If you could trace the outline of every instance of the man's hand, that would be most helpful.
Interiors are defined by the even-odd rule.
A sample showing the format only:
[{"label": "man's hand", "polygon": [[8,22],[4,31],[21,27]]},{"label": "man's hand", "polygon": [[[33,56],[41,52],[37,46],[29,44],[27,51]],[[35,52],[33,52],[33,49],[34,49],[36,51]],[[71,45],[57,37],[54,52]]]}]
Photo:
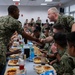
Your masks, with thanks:
[{"label": "man's hand", "polygon": [[45,43],[46,40],[45,39],[41,39],[39,40],[43,43]]},{"label": "man's hand", "polygon": [[54,43],[53,43],[51,47],[52,52],[55,53],[57,52],[57,48]]},{"label": "man's hand", "polygon": [[40,40],[42,39],[38,39],[38,41],[36,42],[38,42],[40,46],[44,46],[46,44]]},{"label": "man's hand", "polygon": [[46,37],[45,39],[41,39],[41,42],[45,43],[49,43],[53,41],[53,37],[51,36]]}]

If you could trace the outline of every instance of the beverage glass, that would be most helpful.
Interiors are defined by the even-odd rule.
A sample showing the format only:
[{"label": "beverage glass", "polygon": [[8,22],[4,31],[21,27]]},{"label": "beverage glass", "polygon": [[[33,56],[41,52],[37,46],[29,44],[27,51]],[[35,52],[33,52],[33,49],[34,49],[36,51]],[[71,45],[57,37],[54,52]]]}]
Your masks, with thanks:
[{"label": "beverage glass", "polygon": [[19,65],[19,69],[22,70],[24,70],[24,65]]},{"label": "beverage glass", "polygon": [[20,58],[19,61],[19,70],[24,70],[24,60]]}]

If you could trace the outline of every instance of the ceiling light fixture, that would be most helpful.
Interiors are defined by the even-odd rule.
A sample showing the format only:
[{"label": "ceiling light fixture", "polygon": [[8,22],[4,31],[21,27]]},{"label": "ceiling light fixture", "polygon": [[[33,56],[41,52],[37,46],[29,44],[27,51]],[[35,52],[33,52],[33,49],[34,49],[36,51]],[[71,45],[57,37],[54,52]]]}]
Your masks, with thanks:
[{"label": "ceiling light fixture", "polygon": [[47,5],[47,3],[41,3],[41,5]]},{"label": "ceiling light fixture", "polygon": [[54,0],[52,0],[45,0],[45,2],[50,2]]}]

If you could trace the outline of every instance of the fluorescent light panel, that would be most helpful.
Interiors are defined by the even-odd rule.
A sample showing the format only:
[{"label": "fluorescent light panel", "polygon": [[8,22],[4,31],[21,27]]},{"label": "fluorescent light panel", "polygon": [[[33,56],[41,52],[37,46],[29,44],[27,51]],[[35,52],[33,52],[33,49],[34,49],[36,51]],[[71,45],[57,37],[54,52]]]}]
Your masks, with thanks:
[{"label": "fluorescent light panel", "polygon": [[45,2],[51,2],[53,0],[45,0]]},{"label": "fluorescent light panel", "polygon": [[15,1],[21,1],[19,0],[12,0]]},{"label": "fluorescent light panel", "polygon": [[41,5],[47,5],[47,3],[41,3]]},{"label": "fluorescent light panel", "polygon": [[41,3],[41,5],[48,5],[45,3]]}]

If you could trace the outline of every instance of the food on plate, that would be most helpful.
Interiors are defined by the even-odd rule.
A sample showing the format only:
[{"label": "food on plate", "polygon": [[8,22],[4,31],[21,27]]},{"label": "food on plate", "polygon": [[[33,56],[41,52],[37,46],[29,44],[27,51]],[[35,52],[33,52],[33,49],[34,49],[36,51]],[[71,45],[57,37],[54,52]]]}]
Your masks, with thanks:
[{"label": "food on plate", "polygon": [[40,74],[44,72],[43,70],[36,70],[37,73]]},{"label": "food on plate", "polygon": [[12,52],[18,49],[17,47],[13,47],[15,48],[10,48],[11,53]]},{"label": "food on plate", "polygon": [[39,50],[39,48],[35,46],[33,46],[34,48],[34,50]]},{"label": "food on plate", "polygon": [[19,45],[19,42],[13,42],[13,46],[16,47]]},{"label": "food on plate", "polygon": [[34,60],[34,63],[41,63],[41,58],[39,57],[35,57],[37,58],[34,58],[33,62]]},{"label": "food on plate", "polygon": [[42,55],[42,53],[38,50],[34,50],[35,55]]},{"label": "food on plate", "polygon": [[15,57],[14,53],[13,55],[10,55],[10,58],[15,58]]},{"label": "food on plate", "polygon": [[42,66],[43,65],[40,65],[36,66],[36,68],[41,68]]},{"label": "food on plate", "polygon": [[35,66],[34,69],[37,70],[41,69],[42,67],[42,65],[37,65],[39,66]]},{"label": "food on plate", "polygon": [[19,65],[18,62],[18,60],[16,59],[14,60],[10,60],[8,61],[8,65]]},{"label": "food on plate", "polygon": [[10,63],[17,64],[18,60],[11,60]]},{"label": "food on plate", "polygon": [[15,68],[10,68],[7,70],[7,74],[5,75],[16,75],[16,73],[17,69]]},{"label": "food on plate", "polygon": [[49,65],[38,65],[34,67],[35,71],[39,74],[40,74],[47,71],[52,70],[54,70],[55,71],[53,67]]},{"label": "food on plate", "polygon": [[38,74],[42,73],[43,71],[44,73],[42,65],[38,65],[34,67],[34,68]]},{"label": "food on plate", "polygon": [[42,55],[42,53],[41,53],[39,48],[36,46],[32,46],[34,47],[34,51],[35,55]]},{"label": "food on plate", "polygon": [[43,66],[43,69],[46,71],[51,70],[51,67],[49,66]]},{"label": "food on plate", "polygon": [[10,58],[14,58],[19,57],[20,54],[14,54],[10,55]]}]

